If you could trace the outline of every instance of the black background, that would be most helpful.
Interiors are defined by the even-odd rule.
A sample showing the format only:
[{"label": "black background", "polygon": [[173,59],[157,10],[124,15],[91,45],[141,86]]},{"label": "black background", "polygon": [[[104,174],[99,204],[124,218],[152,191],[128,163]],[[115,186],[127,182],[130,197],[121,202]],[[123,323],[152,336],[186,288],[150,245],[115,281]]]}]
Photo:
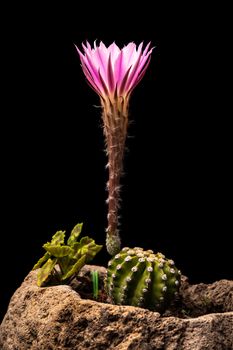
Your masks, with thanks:
[{"label": "black background", "polygon": [[[119,47],[133,40],[136,44],[151,41],[155,47],[147,73],[132,95],[130,107],[130,124],[124,168],[125,174],[122,183],[121,231],[123,246],[138,246],[163,252],[167,257],[174,259],[177,265],[192,283],[204,282],[209,283],[222,278],[232,279],[231,239],[232,233],[232,141],[230,122],[232,117],[228,65],[227,23],[224,19],[227,10],[215,8],[163,6],[156,1],[153,8],[143,5],[125,8],[124,4],[104,5],[95,4],[42,7],[34,5],[13,7],[5,13],[7,19],[4,28],[3,73],[5,77],[3,81],[1,131],[1,302],[1,317],[5,313],[10,297],[43,252],[41,247],[58,229],[70,231],[77,222],[84,222],[83,233],[92,237],[100,244],[104,244],[106,223],[105,186],[107,177],[103,138],[98,97],[86,83],[74,45],[80,46],[83,41],[103,40],[108,45],[115,40]],[[92,263],[106,265],[109,258],[104,248]]]}]

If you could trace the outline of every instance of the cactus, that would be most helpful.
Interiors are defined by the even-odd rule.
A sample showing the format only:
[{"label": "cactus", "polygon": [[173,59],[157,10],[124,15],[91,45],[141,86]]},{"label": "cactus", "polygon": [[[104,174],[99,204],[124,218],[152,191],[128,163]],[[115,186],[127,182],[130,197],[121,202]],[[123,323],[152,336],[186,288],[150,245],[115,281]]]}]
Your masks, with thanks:
[{"label": "cactus", "polygon": [[109,261],[108,266],[107,275],[105,283],[107,292],[112,302],[119,305],[127,305],[138,306],[161,312],[169,306],[178,292],[180,281],[181,272],[175,267],[173,260],[166,259],[164,255],[160,253],[155,254],[152,250],[145,251],[141,248],[136,247],[132,249],[125,247]]},{"label": "cactus", "polygon": [[61,284],[68,283],[79,271],[84,265],[92,260],[97,253],[101,250],[102,246],[96,244],[94,240],[86,236],[86,237],[81,238],[80,242],[77,241],[82,229],[82,223],[76,225],[71,232],[66,245],[65,244],[65,231],[57,231],[53,236],[51,242],[48,242],[42,246],[46,251],[43,257],[34,265],[33,270],[39,269],[37,276],[37,286],[44,286],[50,284]]}]

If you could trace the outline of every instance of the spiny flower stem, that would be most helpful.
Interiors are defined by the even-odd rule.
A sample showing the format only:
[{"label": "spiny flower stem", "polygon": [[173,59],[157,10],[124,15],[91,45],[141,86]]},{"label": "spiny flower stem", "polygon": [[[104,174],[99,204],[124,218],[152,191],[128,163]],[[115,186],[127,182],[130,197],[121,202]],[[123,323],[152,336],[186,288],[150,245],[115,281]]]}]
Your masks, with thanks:
[{"label": "spiny flower stem", "polygon": [[107,202],[108,204],[108,222],[106,244],[107,250],[109,254],[114,255],[118,253],[121,248],[121,244],[118,227],[118,215],[120,196],[120,179],[122,174],[125,143],[127,133],[128,119],[128,99],[117,98],[113,101],[107,100],[102,100],[103,113],[102,115],[104,127],[104,132],[106,144],[106,150],[108,158],[109,179],[107,184],[108,196]]}]

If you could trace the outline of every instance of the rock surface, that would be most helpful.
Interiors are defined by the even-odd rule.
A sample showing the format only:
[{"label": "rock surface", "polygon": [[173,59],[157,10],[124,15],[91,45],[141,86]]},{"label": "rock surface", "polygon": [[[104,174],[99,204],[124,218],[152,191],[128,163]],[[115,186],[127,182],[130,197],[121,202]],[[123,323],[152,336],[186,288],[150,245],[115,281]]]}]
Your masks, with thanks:
[{"label": "rock surface", "polygon": [[[187,315],[183,318],[171,316],[161,316],[159,313],[140,308],[128,306],[118,306],[81,298],[70,286],[56,286],[40,288],[36,284],[36,271],[31,271],[12,297],[7,312],[0,327],[0,350],[61,350],[65,349],[80,350],[169,350],[233,350],[233,338],[232,334],[233,324],[232,300],[233,296],[233,281],[222,280],[209,285],[201,284],[191,286],[184,277],[181,289],[182,301],[182,307],[187,308],[192,314],[203,314],[203,302],[207,310],[211,311],[211,307],[215,308],[218,312],[192,318]],[[104,276],[103,267],[100,273]],[[88,270],[83,273],[84,277]]]},{"label": "rock surface", "polygon": [[183,282],[181,285],[180,292],[184,309],[188,311],[191,316],[198,316],[210,313],[219,313],[224,312],[233,311],[233,281],[227,280],[223,280],[217,281],[211,284],[206,284],[202,283],[194,285],[190,285],[187,280],[183,280]]}]

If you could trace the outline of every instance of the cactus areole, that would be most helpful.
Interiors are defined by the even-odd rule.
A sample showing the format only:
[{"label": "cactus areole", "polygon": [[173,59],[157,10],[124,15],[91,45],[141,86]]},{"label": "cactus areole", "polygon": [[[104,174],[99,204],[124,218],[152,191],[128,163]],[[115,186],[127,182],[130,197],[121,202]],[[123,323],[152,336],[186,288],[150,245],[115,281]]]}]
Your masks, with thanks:
[{"label": "cactus areole", "polygon": [[141,248],[123,248],[120,253],[116,255],[109,261],[106,282],[106,288],[107,292],[110,297],[112,302],[119,305],[129,305],[143,307],[155,311],[163,311],[171,304],[178,292],[180,281],[181,272],[176,268],[173,260],[166,259],[164,255],[160,253],[155,254],[150,250],[145,251]]},{"label": "cactus areole", "polygon": [[129,100],[133,90],[143,77],[149,64],[152,50],[149,43],[143,50],[143,42],[138,47],[132,42],[120,49],[114,42],[107,48],[101,41],[98,46],[94,42],[94,49],[87,41],[86,46],[83,44],[83,53],[77,48],[80,58],[83,71],[89,84],[100,97],[102,109],[102,116],[104,132],[106,144],[106,151],[108,158],[107,168],[109,169],[109,178],[107,184],[108,197],[107,201],[108,207],[108,213],[107,217],[108,221],[106,244],[107,250],[109,254],[114,255],[120,251],[121,243],[119,232],[118,214],[120,194],[120,179],[122,172],[125,143],[127,133]]}]

